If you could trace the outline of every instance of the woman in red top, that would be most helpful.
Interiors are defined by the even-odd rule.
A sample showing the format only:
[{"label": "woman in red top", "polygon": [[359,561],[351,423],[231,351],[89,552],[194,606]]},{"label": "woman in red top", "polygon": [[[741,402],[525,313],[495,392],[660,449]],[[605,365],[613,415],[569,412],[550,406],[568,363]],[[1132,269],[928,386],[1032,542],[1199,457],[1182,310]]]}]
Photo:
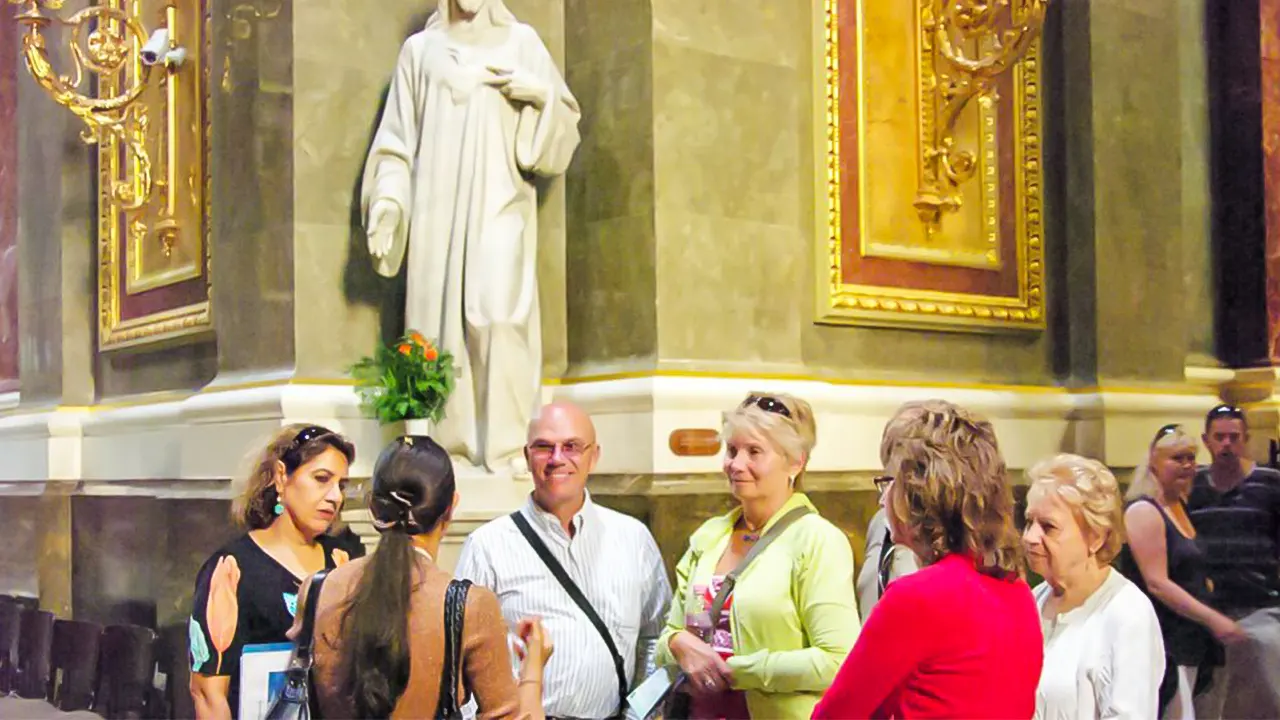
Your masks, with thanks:
[{"label": "woman in red top", "polygon": [[813,714],[813,718],[1032,718],[1043,658],[1042,637],[1036,604],[1027,584],[1019,577],[1020,542],[1013,520],[1013,503],[1005,466],[990,422],[945,401],[933,400],[905,405],[890,422],[897,439],[886,470],[892,478],[882,496],[894,542],[911,548],[927,566],[916,573],[893,580],[868,618],[857,643]]}]

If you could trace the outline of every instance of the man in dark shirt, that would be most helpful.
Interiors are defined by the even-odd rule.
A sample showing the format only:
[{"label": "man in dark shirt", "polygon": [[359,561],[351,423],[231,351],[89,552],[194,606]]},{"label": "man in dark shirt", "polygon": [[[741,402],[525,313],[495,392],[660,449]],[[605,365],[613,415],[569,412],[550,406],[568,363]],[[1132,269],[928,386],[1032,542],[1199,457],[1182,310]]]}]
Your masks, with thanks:
[{"label": "man in dark shirt", "polygon": [[1204,441],[1213,463],[1196,474],[1187,503],[1192,523],[1207,552],[1215,607],[1238,621],[1249,638],[1228,648],[1225,666],[1217,671],[1211,690],[1196,699],[1196,716],[1218,718],[1280,717],[1280,471],[1258,466],[1247,457],[1248,427],[1244,413],[1232,405],[1218,405],[1206,415]]}]

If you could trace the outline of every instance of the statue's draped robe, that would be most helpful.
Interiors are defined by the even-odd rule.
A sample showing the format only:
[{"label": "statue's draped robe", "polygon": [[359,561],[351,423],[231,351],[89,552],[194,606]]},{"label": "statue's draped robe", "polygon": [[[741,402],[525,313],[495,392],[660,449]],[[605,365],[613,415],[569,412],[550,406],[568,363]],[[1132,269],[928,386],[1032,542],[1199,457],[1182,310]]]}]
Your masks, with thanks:
[{"label": "statue's draped robe", "polygon": [[[451,453],[498,472],[520,457],[529,420],[538,402],[541,379],[541,346],[536,267],[537,196],[529,174],[552,175],[564,173],[579,142],[579,107],[534,29],[520,23],[509,24],[507,40],[491,47],[465,45],[450,38],[443,23],[435,22],[406,41],[401,51],[383,115],[366,164],[361,194],[366,221],[376,200],[389,199],[402,209],[391,252],[377,262],[380,274],[394,276],[407,255],[406,327],[422,332],[456,357],[457,385],[432,436]],[[525,71],[550,91],[544,109],[509,101],[498,89],[484,84],[488,66]]]}]

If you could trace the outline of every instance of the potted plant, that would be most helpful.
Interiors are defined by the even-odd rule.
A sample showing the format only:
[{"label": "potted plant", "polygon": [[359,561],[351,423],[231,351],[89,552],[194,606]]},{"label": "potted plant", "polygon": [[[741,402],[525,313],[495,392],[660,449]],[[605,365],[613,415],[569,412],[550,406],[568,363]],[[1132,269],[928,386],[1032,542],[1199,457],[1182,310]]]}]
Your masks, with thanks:
[{"label": "potted plant", "polygon": [[427,435],[431,426],[444,416],[446,401],[454,389],[455,371],[451,354],[438,348],[417,331],[409,330],[392,345],[378,347],[372,357],[364,357],[350,369],[365,412],[385,425],[403,422],[406,435]]}]

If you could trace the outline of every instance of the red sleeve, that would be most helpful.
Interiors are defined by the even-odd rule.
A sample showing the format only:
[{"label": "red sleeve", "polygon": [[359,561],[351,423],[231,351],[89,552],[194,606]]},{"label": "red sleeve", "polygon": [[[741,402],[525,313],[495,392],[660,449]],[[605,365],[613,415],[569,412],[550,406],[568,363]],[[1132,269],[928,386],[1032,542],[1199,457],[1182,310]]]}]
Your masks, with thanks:
[{"label": "red sleeve", "polygon": [[916,599],[919,591],[913,585],[905,588],[896,582],[890,585],[871,613],[854,647],[838,672],[833,683],[814,710],[812,718],[866,718],[878,716],[884,703],[928,654],[931,633],[922,620],[930,615],[920,612]]}]

